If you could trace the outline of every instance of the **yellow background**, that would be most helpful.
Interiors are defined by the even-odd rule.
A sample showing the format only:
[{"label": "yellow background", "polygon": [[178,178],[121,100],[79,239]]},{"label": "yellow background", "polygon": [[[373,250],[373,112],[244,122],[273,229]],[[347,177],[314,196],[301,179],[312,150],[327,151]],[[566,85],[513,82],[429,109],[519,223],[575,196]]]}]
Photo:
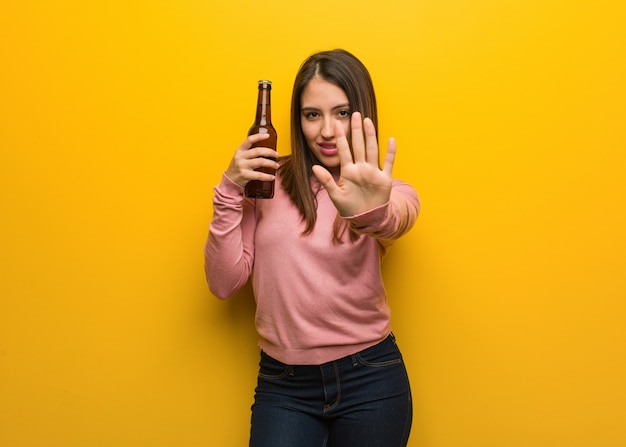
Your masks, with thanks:
[{"label": "yellow background", "polygon": [[253,120],[257,79],[272,79],[274,123],[279,133],[279,152],[288,153],[290,92],[297,67],[311,52],[339,47],[352,51],[370,68],[379,96],[382,140],[394,135],[400,147],[394,174],[416,185],[424,205],[417,227],[390,251],[384,272],[394,313],[394,328],[404,351],[413,386],[415,415],[411,447],[620,447],[626,445],[626,30],[626,4],[620,0],[471,0],[253,1],[58,0],[1,2],[0,14],[0,445],[8,447],[39,446],[246,446],[257,358],[250,288],[224,303],[211,296],[203,280],[202,249],[211,215],[212,189]]}]

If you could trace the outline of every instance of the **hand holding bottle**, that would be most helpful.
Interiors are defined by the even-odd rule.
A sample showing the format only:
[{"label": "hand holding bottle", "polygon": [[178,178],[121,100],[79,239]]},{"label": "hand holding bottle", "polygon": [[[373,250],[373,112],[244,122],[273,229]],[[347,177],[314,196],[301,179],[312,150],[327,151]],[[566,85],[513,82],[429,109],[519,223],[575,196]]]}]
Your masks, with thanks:
[{"label": "hand holding bottle", "polygon": [[275,150],[267,147],[252,147],[256,144],[263,144],[263,140],[269,139],[270,135],[266,133],[258,133],[249,136],[237,149],[226,171],[226,175],[234,182],[243,187],[253,180],[266,181],[270,181],[274,180],[274,175],[265,173],[257,169],[264,168],[274,170],[278,169],[279,164],[275,160],[278,155]]},{"label": "hand holding bottle", "polygon": [[339,123],[335,124],[335,133],[340,165],[340,177],[337,183],[332,176],[323,166],[317,165],[313,167],[313,173],[321,184],[325,188],[338,211],[341,216],[353,216],[371,210],[388,202],[391,194],[392,178],[392,170],[395,158],[396,148],[395,140],[390,137],[383,168],[379,168],[379,151],[375,128],[372,121],[368,117],[362,120],[360,112],[354,112],[351,119],[352,153],[343,126]]}]

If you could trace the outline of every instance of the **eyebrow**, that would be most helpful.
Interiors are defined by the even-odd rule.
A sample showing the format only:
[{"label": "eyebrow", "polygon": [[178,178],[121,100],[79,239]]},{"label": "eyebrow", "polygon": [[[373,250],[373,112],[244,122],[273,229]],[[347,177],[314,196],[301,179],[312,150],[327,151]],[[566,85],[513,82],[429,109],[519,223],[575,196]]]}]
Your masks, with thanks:
[{"label": "eyebrow", "polygon": [[[333,107],[332,108],[331,110],[335,110],[343,108],[349,108],[351,104],[347,103],[342,103],[344,104],[340,104]],[[305,106],[300,109],[303,111],[309,111],[313,110],[314,111],[319,110],[319,108],[310,106]]]}]

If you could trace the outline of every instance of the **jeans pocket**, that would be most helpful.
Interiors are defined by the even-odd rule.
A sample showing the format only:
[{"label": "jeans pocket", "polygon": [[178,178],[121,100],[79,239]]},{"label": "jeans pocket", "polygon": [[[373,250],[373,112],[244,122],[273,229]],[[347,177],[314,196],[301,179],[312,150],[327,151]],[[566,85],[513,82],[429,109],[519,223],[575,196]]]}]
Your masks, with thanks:
[{"label": "jeans pocket", "polygon": [[285,364],[271,357],[263,352],[261,352],[261,359],[259,365],[259,372],[258,377],[264,379],[273,380],[280,379],[285,377],[291,373],[291,366]]},{"label": "jeans pocket", "polygon": [[379,344],[355,354],[356,359],[361,365],[371,367],[381,367],[399,364],[403,362],[401,354],[394,341],[390,338],[389,338]]}]

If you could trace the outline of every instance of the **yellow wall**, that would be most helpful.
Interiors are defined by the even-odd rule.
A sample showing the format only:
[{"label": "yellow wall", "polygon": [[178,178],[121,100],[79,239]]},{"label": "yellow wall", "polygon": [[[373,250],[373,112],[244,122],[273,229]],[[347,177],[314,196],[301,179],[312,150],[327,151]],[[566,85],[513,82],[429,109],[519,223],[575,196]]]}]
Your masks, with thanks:
[{"label": "yellow wall", "polygon": [[300,62],[312,52],[341,46],[357,54],[371,70],[380,99],[381,137],[395,136],[400,146],[395,174],[417,186],[424,204],[417,228],[391,250],[385,270],[396,328],[409,368],[416,403],[411,447],[614,447],[626,445],[626,68],[626,4],[620,0],[532,0],[520,2],[494,0],[286,1],[2,1],[0,20],[0,446],[245,446],[258,356],[249,288],[229,302],[219,302],[209,294],[203,278],[202,249],[210,216],[212,189],[253,119],[257,79],[273,80],[273,106],[281,153],[287,153],[290,88]]}]

